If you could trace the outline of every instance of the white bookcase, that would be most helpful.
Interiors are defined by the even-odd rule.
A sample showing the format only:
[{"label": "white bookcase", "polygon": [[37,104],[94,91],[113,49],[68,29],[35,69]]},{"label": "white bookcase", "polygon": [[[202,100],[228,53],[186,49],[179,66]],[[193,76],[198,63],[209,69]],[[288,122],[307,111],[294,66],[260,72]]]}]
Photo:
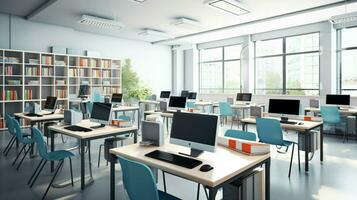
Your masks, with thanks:
[{"label": "white bookcase", "polygon": [[[91,90],[91,94],[95,90],[100,90],[103,95],[109,95],[114,92],[121,92],[121,64],[119,59],[91,57],[50,53],[24,51],[18,50],[0,49],[0,129],[6,128],[4,119],[5,113],[25,112],[29,102],[36,102],[43,106],[47,96],[57,96],[59,100],[59,104],[68,109],[72,106],[71,101],[77,99],[79,88],[81,83],[85,82],[89,83]],[[21,123],[27,125],[26,121]]]}]

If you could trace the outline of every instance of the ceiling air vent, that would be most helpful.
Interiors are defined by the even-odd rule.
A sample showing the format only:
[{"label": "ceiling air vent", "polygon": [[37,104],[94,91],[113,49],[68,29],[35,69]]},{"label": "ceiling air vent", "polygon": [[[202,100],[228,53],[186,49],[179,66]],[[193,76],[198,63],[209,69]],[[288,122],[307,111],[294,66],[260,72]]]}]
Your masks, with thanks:
[{"label": "ceiling air vent", "polygon": [[82,15],[81,19],[77,22],[80,24],[97,27],[103,29],[121,30],[124,26],[121,22],[115,20],[98,17],[94,16],[86,15]]},{"label": "ceiling air vent", "polygon": [[249,13],[250,11],[241,4],[240,1],[236,0],[209,0],[205,3],[208,5],[215,8],[225,12],[227,12],[238,16]]}]

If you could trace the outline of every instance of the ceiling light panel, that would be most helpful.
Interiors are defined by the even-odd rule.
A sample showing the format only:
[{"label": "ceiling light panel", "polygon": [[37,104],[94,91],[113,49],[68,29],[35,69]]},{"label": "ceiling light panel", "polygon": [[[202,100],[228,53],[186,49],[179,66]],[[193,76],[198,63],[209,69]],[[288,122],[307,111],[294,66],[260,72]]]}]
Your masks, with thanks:
[{"label": "ceiling light panel", "polygon": [[142,3],[148,0],[130,0],[138,3]]},{"label": "ceiling light panel", "polygon": [[199,30],[205,28],[200,22],[195,20],[182,17],[183,18],[178,18],[174,20],[171,24],[178,27],[185,29],[192,30]]},{"label": "ceiling light panel", "polygon": [[152,29],[145,29],[143,30],[137,34],[144,37],[156,38],[160,38],[163,39],[174,38],[171,35],[165,32]]},{"label": "ceiling light panel", "polygon": [[82,18],[77,22],[80,24],[84,25],[93,26],[98,28],[105,29],[119,30],[123,28],[124,26],[121,22],[114,20],[99,17],[87,15],[82,15]]},{"label": "ceiling light panel", "polygon": [[209,0],[206,4],[212,7],[228,13],[233,14],[238,16],[249,13],[250,11],[243,6],[238,0]]}]

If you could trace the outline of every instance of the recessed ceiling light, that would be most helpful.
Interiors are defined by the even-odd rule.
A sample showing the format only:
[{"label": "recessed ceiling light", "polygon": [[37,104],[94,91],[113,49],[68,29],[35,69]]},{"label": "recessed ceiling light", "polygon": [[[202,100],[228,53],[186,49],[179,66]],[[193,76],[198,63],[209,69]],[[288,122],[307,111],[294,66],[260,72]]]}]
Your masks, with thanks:
[{"label": "recessed ceiling light", "polygon": [[178,27],[191,30],[199,30],[205,28],[207,28],[206,27],[202,25],[199,21],[183,17],[182,17],[174,20],[171,24]]},{"label": "recessed ceiling light", "polygon": [[131,0],[138,3],[142,3],[148,0]]},{"label": "recessed ceiling light", "polygon": [[208,5],[215,8],[238,16],[249,13],[250,11],[243,6],[238,0],[209,0],[205,3]]},{"label": "recessed ceiling light", "polygon": [[94,16],[86,15],[82,15],[82,18],[77,22],[84,25],[94,26],[99,28],[106,29],[119,30],[123,28],[125,26],[120,22],[115,20],[98,17]]},{"label": "recessed ceiling light", "polygon": [[138,35],[147,37],[147,36],[151,37],[162,38],[174,38],[171,35],[165,32],[152,29],[143,29],[142,31],[138,33]]}]

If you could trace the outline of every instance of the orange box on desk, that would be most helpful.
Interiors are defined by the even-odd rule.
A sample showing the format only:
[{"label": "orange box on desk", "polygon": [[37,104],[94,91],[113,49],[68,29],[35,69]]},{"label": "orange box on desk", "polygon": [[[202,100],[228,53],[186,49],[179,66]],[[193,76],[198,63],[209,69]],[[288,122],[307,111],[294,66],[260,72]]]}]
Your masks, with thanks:
[{"label": "orange box on desk", "polygon": [[310,116],[304,116],[304,121],[312,121],[312,117]]}]

